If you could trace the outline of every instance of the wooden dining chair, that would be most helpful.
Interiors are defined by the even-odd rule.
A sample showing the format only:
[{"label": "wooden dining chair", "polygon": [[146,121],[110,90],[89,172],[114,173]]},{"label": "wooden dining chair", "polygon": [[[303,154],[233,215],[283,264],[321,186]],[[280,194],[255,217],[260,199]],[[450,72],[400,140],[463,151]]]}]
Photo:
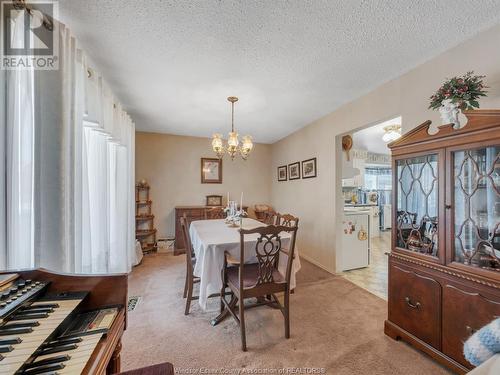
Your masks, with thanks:
[{"label": "wooden dining chair", "polygon": [[[257,263],[246,264],[237,260],[226,251],[224,255],[224,264],[222,272],[222,292],[229,288],[231,297],[229,303],[225,297],[221,292],[221,316],[226,312],[232,315],[240,326],[242,350],[246,352],[245,309],[262,305],[274,305],[280,309],[284,317],[286,338],[290,337],[289,303],[290,297],[290,281],[294,256],[295,242],[297,230],[297,226],[291,227],[269,225],[248,230],[240,229],[240,260],[245,259],[245,235],[259,234],[253,250],[257,259]],[[285,274],[281,273],[278,268],[280,253],[288,256]],[[291,233],[290,244],[286,250],[282,245],[281,233]],[[245,306],[244,300],[250,298],[257,298],[257,303]],[[275,295],[281,292],[285,293],[283,306]]]},{"label": "wooden dining chair", "polygon": [[299,218],[294,216],[290,214],[278,214],[277,220],[276,224],[279,225],[283,226],[290,227],[298,226]]},{"label": "wooden dining chair", "polygon": [[226,216],[225,212],[223,207],[213,207],[213,208],[205,210],[205,220],[210,219],[224,219]]},{"label": "wooden dining chair", "polygon": [[261,215],[261,219],[260,221],[268,225],[277,225],[278,215],[275,211],[272,210],[268,210],[270,211],[263,212]]},{"label": "wooden dining chair", "polygon": [[197,297],[193,297],[193,288],[195,283],[199,283],[200,279],[194,276],[193,272],[196,260],[193,248],[191,242],[189,234],[189,228],[188,219],[185,213],[180,219],[181,226],[184,242],[186,249],[186,276],[183,297],[186,298],[185,315],[189,315],[190,305],[192,300],[197,299]]},{"label": "wooden dining chair", "polygon": [[[189,226],[190,224],[186,214],[184,214],[180,220],[183,238],[186,249],[186,276],[183,297],[186,298],[185,311],[185,315],[188,315],[190,310],[191,301],[198,300],[199,296],[193,295],[194,285],[200,282],[200,278],[193,275],[194,268],[196,261],[194,250],[192,246],[191,239],[189,233]],[[213,293],[208,296],[208,298],[218,297],[221,295],[218,293]]]}]

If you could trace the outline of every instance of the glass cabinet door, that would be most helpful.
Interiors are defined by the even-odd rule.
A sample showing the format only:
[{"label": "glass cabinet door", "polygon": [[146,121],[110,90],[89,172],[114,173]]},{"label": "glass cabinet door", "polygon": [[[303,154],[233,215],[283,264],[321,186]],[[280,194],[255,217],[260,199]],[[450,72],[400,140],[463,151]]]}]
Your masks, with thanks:
[{"label": "glass cabinet door", "polygon": [[453,218],[454,230],[452,242],[455,261],[473,267],[478,267],[494,271],[500,271],[500,145],[453,152],[452,156],[454,172],[453,177],[454,207]]},{"label": "glass cabinet door", "polygon": [[397,201],[396,224],[396,247],[433,257],[439,257],[438,240],[438,154],[429,154],[427,155],[419,156],[396,160],[396,193]]}]

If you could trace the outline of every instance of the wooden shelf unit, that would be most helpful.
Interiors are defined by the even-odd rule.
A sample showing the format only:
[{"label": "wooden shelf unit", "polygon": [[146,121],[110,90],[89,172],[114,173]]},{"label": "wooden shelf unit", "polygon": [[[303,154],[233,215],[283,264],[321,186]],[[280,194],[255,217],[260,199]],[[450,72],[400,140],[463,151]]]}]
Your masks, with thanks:
[{"label": "wooden shelf unit", "polygon": [[145,253],[157,250],[156,237],[157,230],[154,227],[154,216],[152,213],[152,202],[150,198],[150,186],[146,184],[136,184],[136,239],[140,241],[142,250]]}]

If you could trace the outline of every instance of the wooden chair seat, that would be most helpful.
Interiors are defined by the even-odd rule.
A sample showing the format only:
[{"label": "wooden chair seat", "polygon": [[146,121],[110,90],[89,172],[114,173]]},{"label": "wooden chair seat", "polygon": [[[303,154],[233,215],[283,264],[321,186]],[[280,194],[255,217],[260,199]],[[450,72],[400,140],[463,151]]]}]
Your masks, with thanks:
[{"label": "wooden chair seat", "polygon": [[[245,264],[242,276],[243,278],[243,285],[244,289],[248,289],[252,288],[256,286],[258,282],[259,264]],[[239,284],[239,267],[229,267],[226,272],[228,280],[228,284],[230,284],[231,289],[237,291]],[[286,281],[284,276],[275,268],[273,271],[273,280],[275,284],[284,284]],[[284,290],[284,286],[278,285],[278,291]]]}]

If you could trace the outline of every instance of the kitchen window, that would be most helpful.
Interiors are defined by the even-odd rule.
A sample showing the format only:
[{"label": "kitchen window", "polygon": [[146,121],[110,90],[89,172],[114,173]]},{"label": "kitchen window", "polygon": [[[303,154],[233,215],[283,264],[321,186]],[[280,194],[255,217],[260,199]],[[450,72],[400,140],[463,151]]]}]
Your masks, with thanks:
[{"label": "kitchen window", "polygon": [[387,167],[365,167],[364,181],[365,189],[372,190],[392,190],[392,177],[391,168]]}]

